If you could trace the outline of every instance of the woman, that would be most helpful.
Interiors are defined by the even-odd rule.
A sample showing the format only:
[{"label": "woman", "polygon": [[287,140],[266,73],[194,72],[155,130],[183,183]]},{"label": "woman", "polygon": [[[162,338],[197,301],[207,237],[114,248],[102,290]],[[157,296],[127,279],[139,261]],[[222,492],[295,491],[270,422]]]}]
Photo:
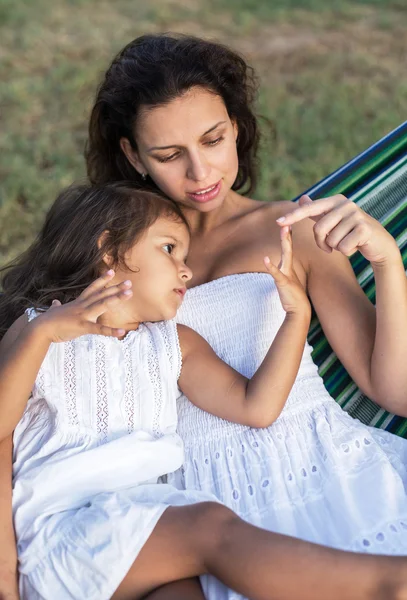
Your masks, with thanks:
[{"label": "woman", "polygon": [[[407,282],[396,242],[383,227],[341,195],[313,202],[304,195],[297,208],[287,202],[261,203],[236,192],[249,193],[255,184],[255,161],[259,134],[252,106],[256,88],[253,74],[243,59],[227,48],[198,39],[161,35],[142,37],[130,43],[114,60],[100,86],[91,116],[86,156],[90,180],[97,183],[128,177],[143,185],[159,189],[180,204],[194,232],[188,262],[195,274],[177,320],[198,330],[224,360],[246,375],[253,373],[264,355],[278,325],[278,311],[272,285],[259,258],[268,253],[272,261],[279,261],[279,226],[293,225],[295,271],[309,294],[329,342],[359,387],[388,411],[407,416],[405,357],[407,353]],[[183,469],[168,479],[180,487],[204,489],[213,493],[250,522],[269,529],[345,549],[383,553],[407,553],[406,443],[394,436],[362,426],[347,415],[328,397],[306,347],[300,372],[281,418],[268,430],[252,430],[227,423],[193,407],[184,396],[181,400],[179,429],[187,451]],[[377,289],[377,309],[369,302],[356,281],[347,257],[359,250],[373,266]],[[230,597],[214,580],[206,580],[205,587],[210,598]],[[397,296],[400,310],[394,315],[393,300]],[[375,507],[370,506],[373,492],[377,495]],[[375,487],[387,490],[381,498]]]},{"label": "woman", "polygon": [[[329,341],[359,386],[388,410],[407,415],[403,390],[407,384],[403,358],[407,352],[407,287],[400,254],[394,241],[379,224],[341,196],[313,202],[304,196],[295,211],[290,203],[260,203],[236,192],[249,193],[255,183],[255,161],[259,134],[252,108],[255,92],[254,78],[244,61],[227,48],[198,39],[147,35],[129,44],[113,61],[99,89],[91,117],[86,156],[90,180],[98,183],[129,178],[147,187],[161,190],[181,205],[194,233],[188,262],[195,274],[178,319],[201,332],[224,360],[247,376],[256,367],[279,322],[273,284],[260,259],[265,255],[278,262],[280,254],[279,223],[293,225],[294,261],[297,275],[309,293]],[[194,409],[184,397],[180,403],[180,431],[186,445],[186,461],[182,472],[168,477],[176,485],[210,490],[244,517],[259,526],[335,546],[374,552],[402,553],[406,542],[403,532],[406,472],[400,459],[407,458],[404,440],[389,440],[382,432],[361,432],[326,394],[306,347],[299,375],[281,419],[266,431],[234,426]],[[395,497],[392,513],[401,518],[375,534],[374,540],[361,536],[351,539],[354,528],[366,511],[366,490],[356,486],[362,473],[361,486],[367,486],[366,456],[374,467],[368,474],[383,484],[391,481]],[[346,257],[359,249],[372,264],[377,281],[377,312],[358,286]],[[156,592],[154,598],[202,598],[193,581]],[[214,579],[204,579],[206,596],[216,599],[237,597]],[[348,528],[344,519],[337,521],[343,508],[356,507]],[[368,515],[375,527],[381,508],[381,497]],[[396,317],[392,313],[392,300],[397,294],[400,309]],[[327,492],[331,500],[338,494],[338,506],[323,503]],[[333,584],[342,580],[343,572],[330,573]],[[362,583],[356,573],[352,583],[357,591]],[[358,509],[358,498],[362,493],[365,503]],[[338,438],[332,439],[332,425]]]}]

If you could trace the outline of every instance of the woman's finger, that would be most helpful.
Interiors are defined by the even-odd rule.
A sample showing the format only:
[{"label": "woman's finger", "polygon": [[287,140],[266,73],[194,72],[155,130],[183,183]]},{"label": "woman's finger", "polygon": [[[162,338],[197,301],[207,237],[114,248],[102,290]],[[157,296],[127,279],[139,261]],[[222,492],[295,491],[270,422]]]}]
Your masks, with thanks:
[{"label": "woman's finger", "polygon": [[357,231],[359,231],[358,224],[353,217],[349,217],[341,220],[336,227],[333,228],[329,233],[326,238],[326,244],[332,249],[337,250],[339,245],[344,238],[351,232],[357,228]]},{"label": "woman's finger", "polygon": [[344,237],[340,241],[337,246],[336,249],[346,256],[350,257],[352,255],[362,246],[364,246],[367,241],[364,235],[364,231],[362,226],[358,225]]},{"label": "woman's finger", "polygon": [[349,203],[350,201],[342,195],[337,195],[331,197],[304,203],[297,208],[276,220],[280,226],[285,226],[292,225],[306,218],[310,218],[317,221],[331,210],[341,205]]},{"label": "woman's finger", "polygon": [[291,273],[293,266],[292,238],[291,228],[287,226],[288,227],[282,227],[280,232],[281,250],[281,259],[280,263],[279,268],[284,275],[288,275]]},{"label": "woman's finger", "polygon": [[103,289],[106,285],[113,277],[115,273],[113,269],[110,269],[100,277],[93,282],[79,295],[78,299],[84,300],[85,299],[95,292]]},{"label": "woman's finger", "polygon": [[317,222],[315,224],[313,228],[315,240],[319,248],[327,252],[332,252],[332,247],[327,242],[327,237],[331,235],[332,231],[344,220],[348,219],[350,214],[354,212],[352,203],[352,206],[344,205],[332,210],[324,216]]}]

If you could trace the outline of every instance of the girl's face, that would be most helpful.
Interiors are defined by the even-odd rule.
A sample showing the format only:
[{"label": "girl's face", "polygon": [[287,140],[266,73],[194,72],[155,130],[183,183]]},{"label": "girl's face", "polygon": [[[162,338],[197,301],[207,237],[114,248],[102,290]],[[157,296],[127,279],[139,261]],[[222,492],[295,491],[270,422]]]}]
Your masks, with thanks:
[{"label": "girl's face", "polygon": [[140,240],[125,254],[124,259],[125,265],[114,267],[115,275],[109,285],[115,285],[125,280],[131,280],[133,295],[114,313],[115,321],[121,320],[125,328],[131,329],[132,325],[147,321],[160,321],[174,318],[176,313],[182,302],[186,291],[186,283],[192,278],[192,273],[185,263],[189,247],[189,234],[185,225],[181,222],[164,217],[160,217],[144,234]]},{"label": "girl's face", "polygon": [[138,150],[134,151],[126,139],[122,137],[121,146],[127,157],[139,173],[147,173],[165,194],[185,206],[204,212],[208,212],[220,206],[234,183],[238,170],[238,160],[236,143],[237,135],[237,126],[231,121],[222,98],[202,88],[194,88],[166,105],[142,111],[137,121],[135,133]]}]

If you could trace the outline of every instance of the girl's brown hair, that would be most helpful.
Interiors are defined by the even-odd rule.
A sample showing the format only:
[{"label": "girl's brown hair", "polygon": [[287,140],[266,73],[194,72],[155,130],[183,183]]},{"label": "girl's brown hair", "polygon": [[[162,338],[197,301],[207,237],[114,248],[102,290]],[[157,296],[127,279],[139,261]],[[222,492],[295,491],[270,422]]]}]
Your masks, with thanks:
[{"label": "girl's brown hair", "polygon": [[15,320],[29,307],[43,309],[49,306],[54,298],[64,303],[74,300],[87,286],[99,276],[104,267],[103,257],[107,254],[113,258],[114,264],[123,264],[125,254],[151,225],[160,217],[165,216],[188,225],[176,203],[156,193],[138,189],[132,183],[123,182],[114,184],[99,186],[81,185],[71,186],[60,194],[50,209],[40,233],[28,250],[8,265],[0,269],[2,291],[0,298],[0,339]]},{"label": "girl's brown hair", "polygon": [[[129,162],[120,147],[120,138],[127,138],[135,150],[137,145],[134,135],[135,123],[141,108],[165,105],[194,87],[206,88],[223,99],[229,115],[238,125],[237,149],[239,164],[238,174],[232,189],[250,193],[255,186],[257,178],[257,162],[256,157],[259,140],[259,128],[252,108],[257,92],[257,84],[253,69],[247,65],[243,58],[226,46],[194,37],[171,34],[143,35],[128,44],[114,59],[98,89],[89,124],[89,134],[85,155],[90,182],[97,184],[125,179],[134,181],[146,187],[140,175]],[[154,183],[148,178],[147,184],[154,188]]]}]

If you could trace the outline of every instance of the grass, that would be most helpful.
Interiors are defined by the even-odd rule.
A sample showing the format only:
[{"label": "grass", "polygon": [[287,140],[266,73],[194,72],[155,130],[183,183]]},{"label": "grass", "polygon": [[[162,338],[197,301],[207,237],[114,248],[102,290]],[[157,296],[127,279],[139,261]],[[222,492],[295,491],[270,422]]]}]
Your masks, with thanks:
[{"label": "grass", "polygon": [[60,188],[85,176],[83,158],[87,119],[97,83],[113,54],[132,38],[149,31],[179,31],[218,39],[240,50],[257,69],[262,81],[258,110],[273,122],[273,133],[262,146],[262,178],[255,197],[266,199],[288,199],[329,173],[405,120],[407,85],[405,77],[407,10],[405,0],[272,0],[152,0],[147,3],[139,0],[52,0],[0,0],[0,218],[0,264],[9,259],[26,247],[40,226],[44,213]]}]

